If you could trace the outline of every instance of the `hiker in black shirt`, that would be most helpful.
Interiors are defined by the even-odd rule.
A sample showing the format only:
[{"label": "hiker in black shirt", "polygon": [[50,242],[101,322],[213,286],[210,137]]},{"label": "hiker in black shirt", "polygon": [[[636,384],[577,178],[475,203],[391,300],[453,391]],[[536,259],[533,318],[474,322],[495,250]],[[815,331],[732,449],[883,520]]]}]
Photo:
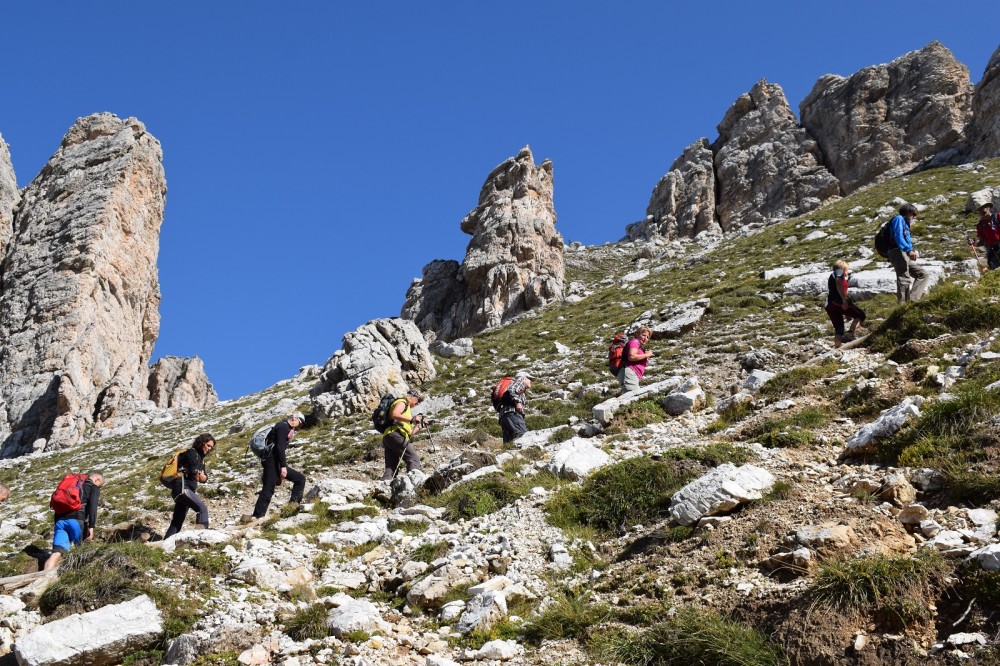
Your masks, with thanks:
[{"label": "hiker in black shirt", "polygon": [[303,425],[304,415],[297,413],[274,425],[267,437],[274,442],[270,452],[262,462],[263,469],[262,486],[252,516],[243,516],[240,522],[247,523],[265,516],[277,485],[286,478],[293,483],[290,499],[290,504],[299,504],[302,500],[306,480],[303,474],[287,466],[286,457],[286,450],[296,431]]},{"label": "hiker in black shirt", "polygon": [[196,493],[198,484],[208,481],[203,459],[211,452],[215,445],[214,437],[210,434],[204,433],[196,437],[192,446],[178,457],[178,470],[182,474],[171,484],[171,492],[175,505],[170,525],[163,538],[169,538],[180,531],[189,509],[196,511],[197,529],[207,529],[209,525],[209,517],[207,505]]},{"label": "hiker in black shirt", "polygon": [[63,554],[67,553],[72,546],[78,544],[82,541],[90,541],[93,537],[93,531],[96,524],[100,490],[104,480],[102,474],[98,472],[91,472],[83,483],[79,495],[82,507],[78,510],[70,513],[56,514],[55,519],[52,554],[45,561],[43,569],[48,570],[57,566]]}]

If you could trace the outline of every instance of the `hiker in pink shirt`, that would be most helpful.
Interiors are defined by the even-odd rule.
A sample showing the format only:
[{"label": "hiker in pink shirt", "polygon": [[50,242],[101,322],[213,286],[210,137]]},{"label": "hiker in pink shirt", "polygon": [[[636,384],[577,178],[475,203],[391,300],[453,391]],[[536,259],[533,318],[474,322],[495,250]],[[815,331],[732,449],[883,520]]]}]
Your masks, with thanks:
[{"label": "hiker in pink shirt", "polygon": [[653,352],[646,351],[644,347],[650,340],[652,331],[647,327],[640,327],[635,333],[633,338],[627,343],[623,355],[625,360],[617,378],[622,389],[621,394],[638,390],[640,381],[644,373],[648,358],[653,357]]}]

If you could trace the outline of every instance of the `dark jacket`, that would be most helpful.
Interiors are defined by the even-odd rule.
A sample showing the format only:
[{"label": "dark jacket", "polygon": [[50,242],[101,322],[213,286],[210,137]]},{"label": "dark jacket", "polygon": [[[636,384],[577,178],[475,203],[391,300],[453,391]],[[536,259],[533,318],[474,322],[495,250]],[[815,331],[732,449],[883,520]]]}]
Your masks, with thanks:
[{"label": "dark jacket", "polygon": [[280,472],[281,467],[287,467],[286,456],[286,451],[289,444],[289,435],[292,429],[286,419],[278,423],[273,427],[268,436],[274,443],[270,453],[263,461],[263,465],[274,465],[276,470]]},{"label": "dark jacket", "polygon": [[[198,483],[197,476],[199,471],[207,474],[204,464],[204,456],[198,448],[192,447],[180,455],[178,459],[178,469],[182,470],[183,486],[193,491],[197,489]],[[179,485],[179,481],[174,483]]]},{"label": "dark jacket", "polygon": [[69,513],[55,515],[55,521],[67,519],[77,519],[83,524],[84,529],[96,527],[98,505],[99,501],[100,488],[96,485],[88,478],[84,483],[81,490],[82,509]]}]

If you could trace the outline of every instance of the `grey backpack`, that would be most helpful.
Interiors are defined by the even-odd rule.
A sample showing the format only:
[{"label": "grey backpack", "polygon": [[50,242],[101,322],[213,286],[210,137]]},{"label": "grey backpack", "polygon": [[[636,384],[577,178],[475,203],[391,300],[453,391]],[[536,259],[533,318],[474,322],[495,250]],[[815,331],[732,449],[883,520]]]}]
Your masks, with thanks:
[{"label": "grey backpack", "polygon": [[268,425],[260,428],[254,433],[250,440],[248,448],[262,461],[268,457],[274,445],[274,439],[269,437],[274,425]]}]

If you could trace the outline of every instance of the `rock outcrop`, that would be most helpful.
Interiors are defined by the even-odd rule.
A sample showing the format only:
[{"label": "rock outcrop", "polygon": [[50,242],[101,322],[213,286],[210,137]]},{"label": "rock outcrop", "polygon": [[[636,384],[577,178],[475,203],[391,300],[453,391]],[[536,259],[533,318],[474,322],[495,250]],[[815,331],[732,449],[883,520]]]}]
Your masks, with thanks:
[{"label": "rock outcrop", "polygon": [[705,137],[687,147],[655,187],[647,208],[645,220],[628,226],[626,236],[629,240],[650,239],[657,236],[669,239],[680,237],[693,237],[702,232],[720,233],[721,229],[715,219],[716,197],[716,186],[713,154]]},{"label": "rock outcrop", "polygon": [[865,68],[849,77],[827,75],[819,79],[800,105],[801,123],[817,141],[830,171],[839,179],[844,193],[909,171],[924,161],[964,142],[972,111],[972,86],[967,68],[942,44],[933,42],[922,49],[908,53],[889,63]]},{"label": "rock outcrop", "polygon": [[148,385],[149,398],[160,408],[181,409],[202,409],[218,403],[218,396],[213,386],[207,377],[202,360],[196,356],[191,358],[172,356],[166,356],[161,358],[150,367]]},{"label": "rock outcrop", "polygon": [[328,360],[312,393],[314,413],[327,417],[348,415],[374,407],[383,394],[391,391],[400,396],[409,388],[418,386],[434,378],[436,374],[427,343],[414,322],[398,318],[372,320],[343,337],[343,347]]},{"label": "rock outcrop", "polygon": [[25,190],[14,221],[14,233],[3,258],[0,303],[0,394],[4,403],[0,407],[0,457],[11,457],[42,448],[49,450],[75,444],[90,425],[113,426],[130,398],[145,397],[149,358],[158,333],[160,296],[156,264],[166,189],[160,144],[134,117],[124,120],[104,112],[78,120],[64,138],[59,149]]},{"label": "rock outcrop", "polygon": [[982,78],[975,88],[972,105],[973,115],[973,125],[970,134],[973,159],[979,159],[1000,156],[1000,46],[991,56]]},{"label": "rock outcrop", "polygon": [[479,205],[461,221],[461,230],[472,235],[463,263],[437,260],[425,266],[422,278],[414,281],[407,293],[401,316],[415,321],[420,330],[447,341],[498,326],[525,311],[562,299],[564,275],[563,240],[555,228],[556,216],[553,203],[552,163],[547,160],[536,167],[530,148],[524,147],[515,158],[510,158],[494,169],[487,179],[480,194]]},{"label": "rock outcrop", "polygon": [[718,220],[723,231],[728,232],[750,224],[766,222],[805,213],[840,195],[839,182],[825,167],[817,144],[806,129],[800,128],[780,86],[761,80],[748,93],[741,95],[731,107],[718,127],[719,137],[713,145],[718,195],[717,208]]},{"label": "rock outcrop", "polygon": [[20,194],[17,184],[8,146],[0,134],[0,258],[6,250],[13,231],[14,212],[20,201]]}]

